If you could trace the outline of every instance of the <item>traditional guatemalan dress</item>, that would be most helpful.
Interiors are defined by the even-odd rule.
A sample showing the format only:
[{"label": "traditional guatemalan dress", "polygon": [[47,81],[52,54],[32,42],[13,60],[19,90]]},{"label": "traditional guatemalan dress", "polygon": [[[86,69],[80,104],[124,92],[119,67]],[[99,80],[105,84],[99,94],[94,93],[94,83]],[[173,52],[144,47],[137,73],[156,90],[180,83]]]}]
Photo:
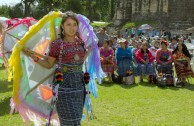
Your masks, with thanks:
[{"label": "traditional guatemalan dress", "polygon": [[[142,49],[140,49],[136,52],[137,68],[137,73],[139,76],[144,75],[153,75],[155,74],[155,70],[153,62],[154,58],[150,51],[148,50],[147,49],[145,53]],[[149,60],[149,63],[148,64],[144,64],[143,61],[144,59],[144,61]]]},{"label": "traditional guatemalan dress", "polygon": [[[58,60],[56,61],[59,62],[60,46],[62,45],[63,46],[62,55],[61,67],[63,72],[63,79],[64,79],[63,83],[59,85],[58,92],[58,98],[56,106],[59,117],[60,123],[61,126],[79,126],[82,116],[84,104],[85,92],[84,79],[84,75],[82,71],[82,66],[84,62],[84,60],[85,50],[83,46],[83,42],[77,38],[75,42],[65,42],[61,39],[58,39],[54,41],[51,45],[49,56],[54,57]],[[57,86],[54,82],[53,87]]]},{"label": "traditional guatemalan dress", "polygon": [[[157,67],[158,72],[166,73],[170,72],[171,73],[172,68],[172,64],[173,60],[172,53],[170,50],[164,51],[163,52],[160,48],[156,53],[156,57]],[[166,65],[162,64],[165,63],[166,63]]]},{"label": "traditional guatemalan dress", "polygon": [[191,68],[191,65],[189,70],[187,67],[191,64],[188,64],[187,58],[189,57],[186,57],[183,53],[179,53],[178,51],[173,54],[173,59],[180,63],[184,65],[185,66],[181,66],[177,64],[175,64],[175,68],[177,76],[180,77],[186,77],[190,76],[194,77],[194,74]]},{"label": "traditional guatemalan dress", "polygon": [[[113,62],[114,50],[110,47],[107,49],[106,49],[103,47],[100,48],[100,52],[101,58],[100,57],[101,63],[101,65],[104,72],[109,72],[113,73],[114,71],[114,63]],[[110,57],[109,58],[108,60],[103,59],[102,56],[106,58],[106,57]]]},{"label": "traditional guatemalan dress", "polygon": [[125,50],[121,47],[119,47],[116,51],[117,67],[118,65],[117,73],[121,76],[126,77],[127,75],[126,73],[129,71],[134,72],[134,69],[132,59],[132,49],[130,48],[126,48]]}]

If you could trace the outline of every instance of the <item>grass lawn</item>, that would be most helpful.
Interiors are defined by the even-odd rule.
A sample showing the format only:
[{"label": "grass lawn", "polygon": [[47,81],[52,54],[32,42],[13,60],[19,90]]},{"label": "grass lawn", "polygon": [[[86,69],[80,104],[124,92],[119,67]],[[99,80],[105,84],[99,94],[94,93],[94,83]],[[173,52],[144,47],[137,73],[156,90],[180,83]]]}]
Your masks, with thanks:
[{"label": "grass lawn", "polygon": [[[194,126],[194,84],[183,88],[177,88],[173,87],[169,88],[160,88],[154,85],[146,83],[136,84],[129,86],[114,84],[105,83],[98,86],[99,92],[99,99],[93,99],[93,108],[97,119],[89,122],[86,120],[82,122],[83,126],[134,126]],[[12,84],[7,82],[6,77],[6,73],[4,69],[0,66],[0,126],[25,126],[19,114],[9,115],[10,108],[9,105],[9,101],[12,94]]]}]

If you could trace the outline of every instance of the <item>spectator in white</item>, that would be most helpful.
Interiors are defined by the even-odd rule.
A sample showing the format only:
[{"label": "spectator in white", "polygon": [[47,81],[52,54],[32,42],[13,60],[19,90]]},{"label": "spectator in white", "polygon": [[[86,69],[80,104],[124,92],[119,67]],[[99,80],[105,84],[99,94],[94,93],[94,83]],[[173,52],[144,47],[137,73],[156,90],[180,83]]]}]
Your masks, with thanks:
[{"label": "spectator in white", "polygon": [[99,40],[98,43],[98,47],[102,47],[104,43],[105,40],[109,40],[109,36],[110,35],[106,34],[106,28],[104,27],[102,28],[100,28],[100,32],[99,32],[95,35],[97,36]]},{"label": "spectator in white", "polygon": [[155,60],[156,56],[156,53],[160,46],[160,41],[158,40],[152,40],[152,46],[153,47],[149,48],[150,53],[151,52],[154,57]]}]

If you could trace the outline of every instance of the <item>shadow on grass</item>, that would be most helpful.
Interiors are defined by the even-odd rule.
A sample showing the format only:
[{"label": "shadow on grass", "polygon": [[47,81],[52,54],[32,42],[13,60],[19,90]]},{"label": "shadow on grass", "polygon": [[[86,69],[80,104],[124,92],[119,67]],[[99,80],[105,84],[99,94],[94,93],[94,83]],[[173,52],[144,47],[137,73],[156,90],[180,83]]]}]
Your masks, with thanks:
[{"label": "shadow on grass", "polygon": [[123,84],[116,84],[123,88],[128,89],[134,88],[135,87],[139,85],[135,83],[134,84],[128,85],[121,83]]},{"label": "shadow on grass", "polygon": [[178,91],[180,89],[176,87],[168,86],[162,87],[158,86],[159,88],[163,90],[170,89],[176,91]]},{"label": "shadow on grass", "polygon": [[156,87],[158,85],[154,84],[151,84],[146,81],[147,82],[143,81],[145,82],[138,83],[139,85],[147,87]]},{"label": "shadow on grass", "polygon": [[185,89],[189,89],[188,90],[194,91],[194,84],[190,84],[182,87]]},{"label": "shadow on grass", "polygon": [[145,81],[144,79],[144,82],[139,83],[139,85],[147,87],[151,87],[151,88],[153,87],[157,87],[163,90],[170,89],[176,91],[178,91],[180,89],[176,87],[166,86],[162,87],[157,85],[158,84],[150,84],[147,80]]},{"label": "shadow on grass", "polygon": [[10,97],[8,97],[6,98],[1,100],[0,103],[1,108],[0,115],[1,116],[3,116],[9,114],[10,110],[10,105],[9,107],[10,101]]},{"label": "shadow on grass", "polygon": [[3,93],[8,92],[12,90],[12,82],[9,82],[5,80],[0,80],[0,93]]},{"label": "shadow on grass", "polygon": [[106,81],[100,84],[98,84],[99,86],[110,87],[116,84],[113,82],[108,82]]}]

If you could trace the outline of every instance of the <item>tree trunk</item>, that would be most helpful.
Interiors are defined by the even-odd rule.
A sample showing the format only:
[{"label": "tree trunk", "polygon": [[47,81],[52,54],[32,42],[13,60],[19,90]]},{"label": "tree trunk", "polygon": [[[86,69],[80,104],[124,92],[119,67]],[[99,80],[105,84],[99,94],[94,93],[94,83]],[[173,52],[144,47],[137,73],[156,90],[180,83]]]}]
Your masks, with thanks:
[{"label": "tree trunk", "polygon": [[88,0],[88,5],[89,13],[88,17],[91,23],[92,21],[93,23],[92,18],[92,7],[91,6],[92,0]]},{"label": "tree trunk", "polygon": [[148,3],[148,12],[150,12],[151,4],[151,0],[149,0]]},{"label": "tree trunk", "polygon": [[142,11],[142,0],[139,0],[139,3],[138,10],[140,14]]},{"label": "tree trunk", "polygon": [[25,9],[24,12],[24,17],[27,17],[29,14],[28,9],[29,11],[29,9],[28,5],[27,0],[24,0]]},{"label": "tree trunk", "polygon": [[137,13],[138,9],[138,0],[135,0],[135,13]]},{"label": "tree trunk", "polygon": [[162,14],[163,10],[163,0],[161,0],[161,4],[160,8],[161,6],[160,11]]},{"label": "tree trunk", "polygon": [[160,8],[160,0],[157,0],[157,12],[159,12]]},{"label": "tree trunk", "polygon": [[111,0],[111,20],[114,16],[115,10],[115,3],[116,1],[115,0]]}]

